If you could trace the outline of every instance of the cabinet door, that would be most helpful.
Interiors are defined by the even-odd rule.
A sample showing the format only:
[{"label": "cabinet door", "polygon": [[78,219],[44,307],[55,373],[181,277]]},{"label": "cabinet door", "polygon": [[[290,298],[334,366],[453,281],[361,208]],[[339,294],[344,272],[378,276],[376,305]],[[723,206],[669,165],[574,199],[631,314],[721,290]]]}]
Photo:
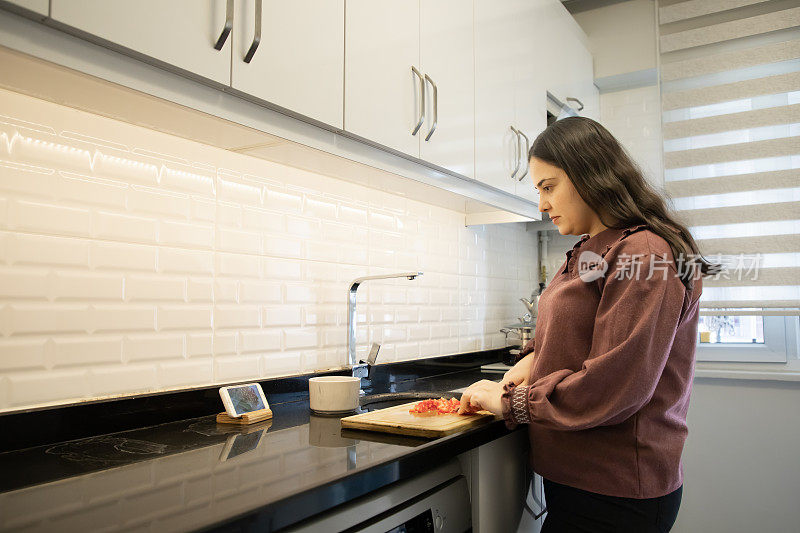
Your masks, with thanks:
[{"label": "cabinet door", "polygon": [[[475,65],[474,61],[473,0],[421,0],[420,11],[421,73],[431,79],[426,84],[426,100],[427,108],[421,136],[420,158],[468,177],[474,177],[474,96]],[[434,114],[437,120],[433,133],[428,136],[434,126]],[[433,83],[437,88],[434,96]]]},{"label": "cabinet door", "polygon": [[542,40],[545,45],[543,49],[544,53],[541,57],[541,75],[546,80],[546,90],[562,102],[568,96],[574,81],[575,70],[573,66],[574,56],[574,30],[571,24],[576,24],[562,3],[557,0],[543,0],[542,17],[537,26],[537,30],[541,32]]},{"label": "cabinet door", "polygon": [[345,113],[344,130],[411,156],[419,157],[419,141],[422,129],[411,135],[420,116],[420,79],[412,71],[412,67],[420,69],[419,38],[419,0],[348,0],[346,5],[345,60]]},{"label": "cabinet door", "polygon": [[[292,111],[341,129],[343,122],[344,30],[344,0],[262,0],[260,41],[253,47],[256,30],[256,2],[252,0],[238,0],[235,5],[231,85],[236,89]],[[251,48],[255,48],[249,63],[245,61]]]},{"label": "cabinet door", "polygon": [[512,30],[516,7],[514,2],[497,2],[493,0],[475,0],[475,179],[497,188],[513,194],[516,182],[512,174],[519,160],[516,135],[510,130],[515,120],[515,67],[513,61],[515,41]]},{"label": "cabinet door", "polygon": [[51,0],[51,18],[74,28],[160,61],[225,85],[230,84],[230,35],[220,50],[214,48],[226,24],[226,0],[171,0],[167,2],[155,0]]},{"label": "cabinet door", "polygon": [[546,63],[546,56],[550,49],[540,26],[546,7],[544,0],[514,0],[519,5],[515,19],[517,26],[515,49],[516,53],[515,90],[515,125],[527,138],[523,147],[521,160],[522,168],[518,174],[515,189],[516,195],[538,203],[538,196],[528,169],[527,148],[546,127],[547,122],[546,91],[547,78],[543,74],[542,65]]}]

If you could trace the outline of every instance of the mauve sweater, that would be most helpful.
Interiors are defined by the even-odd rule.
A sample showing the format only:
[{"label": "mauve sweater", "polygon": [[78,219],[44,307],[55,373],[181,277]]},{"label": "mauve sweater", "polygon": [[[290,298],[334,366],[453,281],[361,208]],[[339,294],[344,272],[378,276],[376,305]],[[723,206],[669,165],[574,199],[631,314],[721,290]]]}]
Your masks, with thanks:
[{"label": "mauve sweater", "polygon": [[697,275],[688,291],[678,277],[669,243],[642,225],[623,229],[608,228],[590,238],[587,234],[568,252],[566,261],[540,297],[535,336],[522,353],[535,352],[528,386],[503,386],[503,415],[509,428],[527,422],[530,436],[530,459],[534,470],[546,479],[588,491],[617,497],[648,498],[663,496],[683,485],[681,454],[687,434],[686,416],[694,371],[698,318],[698,299],[702,291],[702,281]]}]

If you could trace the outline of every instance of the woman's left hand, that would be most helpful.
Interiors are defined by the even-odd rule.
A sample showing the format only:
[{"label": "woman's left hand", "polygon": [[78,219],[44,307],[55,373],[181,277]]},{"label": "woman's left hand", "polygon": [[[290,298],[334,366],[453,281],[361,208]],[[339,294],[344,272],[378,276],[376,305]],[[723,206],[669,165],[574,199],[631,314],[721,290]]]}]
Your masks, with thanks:
[{"label": "woman's left hand", "polygon": [[489,380],[481,380],[469,386],[464,392],[461,397],[461,403],[458,413],[460,414],[483,410],[489,411],[496,415],[502,416],[502,404],[501,399],[503,392],[503,385]]}]

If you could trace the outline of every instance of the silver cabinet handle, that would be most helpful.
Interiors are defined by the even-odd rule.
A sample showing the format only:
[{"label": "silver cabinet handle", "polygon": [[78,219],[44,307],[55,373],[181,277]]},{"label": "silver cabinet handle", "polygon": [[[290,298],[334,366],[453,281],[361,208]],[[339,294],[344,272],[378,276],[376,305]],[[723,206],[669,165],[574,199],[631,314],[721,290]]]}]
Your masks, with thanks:
[{"label": "silver cabinet handle", "polygon": [[430,83],[433,89],[433,123],[426,137],[425,136],[425,141],[429,141],[431,137],[436,129],[438,121],[438,90],[436,85],[434,81],[426,73],[425,80]]},{"label": "silver cabinet handle", "polygon": [[568,97],[565,99],[567,102],[572,101],[576,102],[579,106],[577,110],[579,112],[583,110],[584,106],[580,100],[576,98],[572,97]]},{"label": "silver cabinet handle", "polygon": [[[530,148],[530,141],[528,137],[524,133],[522,130],[517,130],[520,136],[525,139],[525,145],[524,158],[527,159]],[[522,176],[517,181],[522,181],[527,174],[529,170],[529,166],[527,161],[524,162],[525,171]]]},{"label": "silver cabinet handle", "polygon": [[262,25],[262,0],[255,0],[255,22],[254,37],[250,47],[243,60],[246,63],[250,63],[261,41]]},{"label": "silver cabinet handle", "polygon": [[217,50],[221,50],[225,43],[232,29],[233,24],[233,20],[234,0],[226,0],[226,17],[225,24],[221,33],[214,47]]},{"label": "silver cabinet handle", "polygon": [[521,140],[520,137],[520,132],[513,126],[509,127],[516,136],[515,143],[515,155],[516,165],[511,175],[511,179],[516,179],[516,174],[520,168],[520,155],[519,144]]},{"label": "silver cabinet handle", "polygon": [[419,118],[412,132],[412,136],[416,135],[419,130],[424,122],[425,102],[425,82],[423,77],[419,70],[412,66],[411,69],[413,74],[419,78],[420,84],[420,107]]}]

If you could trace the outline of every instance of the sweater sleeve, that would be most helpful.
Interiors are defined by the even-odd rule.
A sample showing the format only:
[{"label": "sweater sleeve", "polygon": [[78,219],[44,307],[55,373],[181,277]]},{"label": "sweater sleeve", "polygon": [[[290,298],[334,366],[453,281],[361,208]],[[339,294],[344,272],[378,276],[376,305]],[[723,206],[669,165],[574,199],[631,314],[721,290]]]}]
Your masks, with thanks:
[{"label": "sweater sleeve", "polygon": [[652,398],[670,352],[682,311],[685,290],[673,267],[665,269],[663,260],[649,252],[642,258],[639,276],[621,275],[616,268],[608,268],[595,320],[590,351],[580,370],[563,369],[544,376],[528,386],[510,388],[503,393],[504,416],[508,425],[531,422],[559,430],[579,430],[620,423],[634,414]]}]

